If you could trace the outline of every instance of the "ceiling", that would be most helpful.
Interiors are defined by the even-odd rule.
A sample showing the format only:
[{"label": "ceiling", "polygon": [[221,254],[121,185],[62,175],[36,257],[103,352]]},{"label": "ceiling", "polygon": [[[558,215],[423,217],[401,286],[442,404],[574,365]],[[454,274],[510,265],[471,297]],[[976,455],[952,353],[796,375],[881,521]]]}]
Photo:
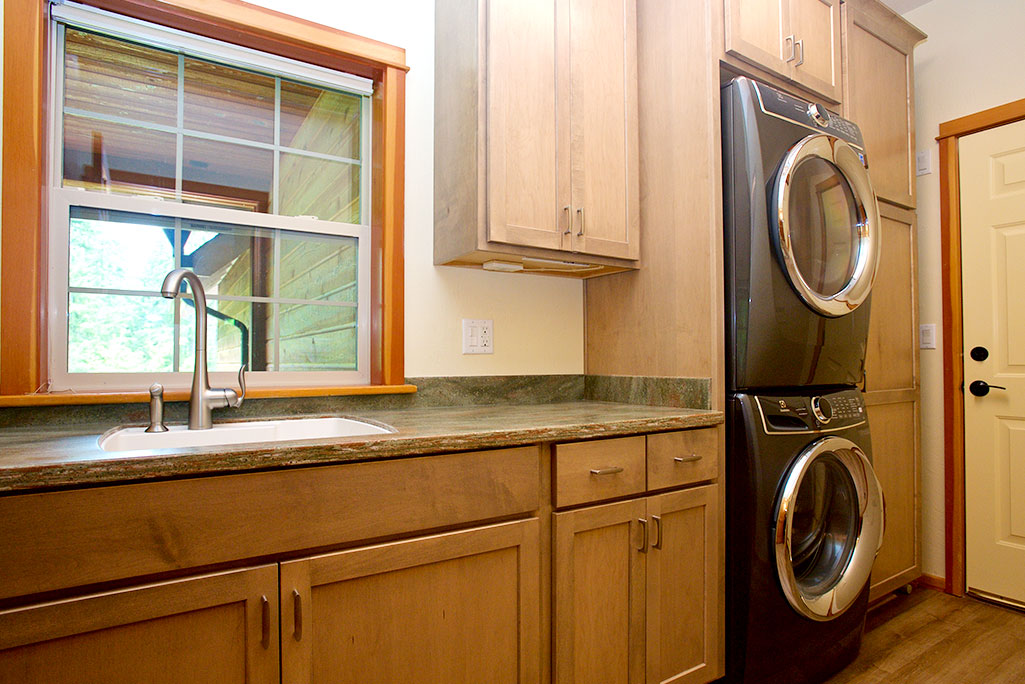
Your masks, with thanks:
[{"label": "ceiling", "polygon": [[924,5],[932,0],[885,0],[885,4],[887,5],[896,12],[903,15],[909,11]]}]

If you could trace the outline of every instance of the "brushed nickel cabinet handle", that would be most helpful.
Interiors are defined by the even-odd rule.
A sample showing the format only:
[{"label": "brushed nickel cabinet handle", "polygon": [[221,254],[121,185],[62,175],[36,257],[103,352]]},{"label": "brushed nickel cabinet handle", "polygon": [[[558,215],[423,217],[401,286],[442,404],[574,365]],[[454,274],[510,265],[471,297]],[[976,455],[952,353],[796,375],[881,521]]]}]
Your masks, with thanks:
[{"label": "brushed nickel cabinet handle", "polygon": [[703,457],[700,455],[694,454],[684,457],[677,456],[673,459],[675,463],[682,463],[695,462],[701,460]]},{"label": "brushed nickel cabinet handle", "polygon": [[784,59],[785,62],[789,62],[795,60],[795,48],[794,46],[795,36],[792,34],[785,37],[785,47],[789,49],[787,55]]},{"label": "brushed nickel cabinet handle", "polygon": [[795,41],[795,48],[799,48],[799,53],[800,55],[798,59],[795,63],[795,67],[801,66],[804,62],[804,56],[803,39]]},{"label": "brushed nickel cabinet handle", "polygon": [[577,213],[579,217],[579,231],[577,232],[577,236],[583,236],[585,231],[584,218],[584,210],[582,207],[577,209]]},{"label": "brushed nickel cabinet handle", "polygon": [[652,518],[654,530],[653,534],[654,540],[651,544],[652,548],[658,549],[662,549],[662,539],[663,535],[662,530],[662,524],[660,516],[653,515]]},{"label": "brushed nickel cabinet handle", "polygon": [[615,474],[623,472],[623,467],[615,466],[610,466],[608,467],[603,467],[592,469],[590,470],[590,474],[594,476],[598,476]]},{"label": "brushed nickel cabinet handle", "polygon": [[571,209],[570,205],[563,206],[563,211],[566,212],[566,228],[563,232],[564,235],[572,233],[572,215],[569,213]]},{"label": "brushed nickel cabinet handle", "polygon": [[648,525],[646,519],[641,518],[637,520],[641,527],[641,542],[637,550],[643,553],[647,553],[648,541]]},{"label": "brushed nickel cabinet handle", "polygon": [[293,636],[296,642],[301,641],[302,637],[302,623],[303,619],[302,612],[302,599],[300,594],[297,590],[293,590],[294,621],[293,630]]},{"label": "brushed nickel cabinet handle", "polygon": [[268,649],[270,645],[270,606],[268,598],[265,595],[261,597],[261,644],[263,648]]}]

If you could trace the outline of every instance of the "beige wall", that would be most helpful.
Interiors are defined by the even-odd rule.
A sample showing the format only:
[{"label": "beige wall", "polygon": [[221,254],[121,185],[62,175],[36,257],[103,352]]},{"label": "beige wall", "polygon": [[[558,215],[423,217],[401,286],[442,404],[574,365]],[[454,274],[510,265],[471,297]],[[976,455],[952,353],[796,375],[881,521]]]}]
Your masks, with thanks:
[{"label": "beige wall", "polygon": [[[917,150],[931,149],[934,173],[918,177],[920,315],[921,323],[933,323],[942,328],[941,299],[939,200],[938,149],[935,139],[939,123],[1025,97],[1025,82],[1020,75],[1025,59],[1025,42],[1021,39],[1025,22],[1025,4],[1020,0],[982,0],[973,3],[962,0],[934,0],[903,15],[930,36],[915,52]],[[940,351],[921,351],[922,390],[923,524],[923,572],[937,576],[944,576],[944,493],[942,371]]]},{"label": "beige wall", "polygon": [[[406,48],[410,72],[407,80],[406,127],[405,284],[406,375],[413,376],[583,373],[583,294],[581,281],[549,277],[489,273],[433,265],[433,176],[434,2],[423,0],[378,0],[368,3],[327,3],[320,0],[250,0],[257,4]],[[494,319],[494,355],[462,355],[461,350],[461,318]]]}]

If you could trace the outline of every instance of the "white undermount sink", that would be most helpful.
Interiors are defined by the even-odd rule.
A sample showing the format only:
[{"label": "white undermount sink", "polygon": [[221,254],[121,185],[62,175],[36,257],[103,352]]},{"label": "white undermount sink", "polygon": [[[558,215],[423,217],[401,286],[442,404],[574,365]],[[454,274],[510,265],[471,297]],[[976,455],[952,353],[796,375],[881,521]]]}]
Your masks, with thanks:
[{"label": "white undermount sink", "polygon": [[144,427],[134,427],[120,428],[101,437],[99,441],[100,448],[109,452],[146,449],[162,449],[186,447],[223,446],[269,442],[334,438],[345,438],[392,433],[392,429],[354,419],[334,417],[289,419],[220,423],[207,430],[190,430],[184,425],[170,426],[167,432],[146,433]]}]

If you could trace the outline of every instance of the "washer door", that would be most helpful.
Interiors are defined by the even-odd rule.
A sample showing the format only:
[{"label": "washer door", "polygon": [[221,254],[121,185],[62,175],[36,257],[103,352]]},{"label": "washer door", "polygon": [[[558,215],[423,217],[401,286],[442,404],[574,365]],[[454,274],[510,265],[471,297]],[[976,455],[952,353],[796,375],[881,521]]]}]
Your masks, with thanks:
[{"label": "washer door", "polygon": [[775,193],[776,225],[770,227],[778,257],[792,287],[807,305],[822,316],[837,317],[852,312],[868,297],[875,277],[879,255],[879,220],[878,207],[868,174],[857,152],[843,140],[824,134],[814,134],[801,140],[785,156],[777,176]]},{"label": "washer door", "polygon": [[852,605],[868,581],[876,554],[882,541],[884,516],[882,494],[871,464],[863,450],[847,439],[831,436],[816,441],[804,449],[786,474],[776,509],[774,537],[776,566],[783,591],[793,608],[806,617],[820,621],[836,618]]}]

